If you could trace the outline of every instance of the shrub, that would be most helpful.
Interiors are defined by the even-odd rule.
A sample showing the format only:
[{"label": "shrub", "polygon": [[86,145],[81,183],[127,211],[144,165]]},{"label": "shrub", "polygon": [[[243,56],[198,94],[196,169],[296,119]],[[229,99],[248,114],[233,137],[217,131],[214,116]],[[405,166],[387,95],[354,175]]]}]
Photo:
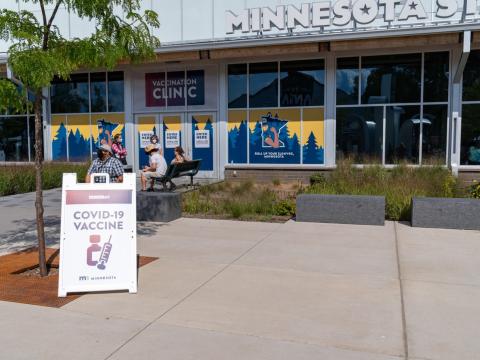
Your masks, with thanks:
[{"label": "shrub", "polygon": [[280,179],[276,178],[272,180],[272,184],[275,186],[279,186],[281,183]]},{"label": "shrub", "polygon": [[480,183],[476,181],[474,181],[474,183],[470,186],[469,191],[470,197],[474,198],[475,199],[480,199]]},{"label": "shrub", "polygon": [[290,199],[288,200],[284,200],[277,202],[274,206],[274,214],[280,216],[293,216],[295,215],[296,207],[295,201],[294,199]]},{"label": "shrub", "polygon": [[[12,195],[17,194],[35,191],[35,168],[31,165],[21,165],[15,166],[8,165],[0,167],[0,196]],[[45,163],[43,169],[42,177],[43,181],[43,189],[46,190],[61,187],[62,181],[63,173],[77,173],[77,178],[80,182],[84,180],[89,164],[71,164],[49,163]]]}]

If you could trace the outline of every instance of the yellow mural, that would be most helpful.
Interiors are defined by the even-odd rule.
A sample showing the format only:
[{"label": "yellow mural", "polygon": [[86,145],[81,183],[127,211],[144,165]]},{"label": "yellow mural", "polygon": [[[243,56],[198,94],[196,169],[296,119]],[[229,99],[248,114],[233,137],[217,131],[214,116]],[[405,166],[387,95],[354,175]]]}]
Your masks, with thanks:
[{"label": "yellow mural", "polygon": [[324,108],[303,108],[303,129],[302,144],[306,145],[310,134],[313,133],[317,141],[318,146],[324,147]]},{"label": "yellow mural", "polygon": [[237,130],[239,128],[242,121],[246,122],[247,120],[247,111],[243,110],[229,110],[228,112],[228,116],[227,129],[229,132],[235,128],[236,126]]},{"label": "yellow mural", "polygon": [[117,134],[121,134],[124,130],[125,119],[125,115],[122,113],[117,113],[113,114],[91,114],[91,130],[94,141],[97,146],[101,143],[107,143],[111,145],[113,141],[113,137]]}]

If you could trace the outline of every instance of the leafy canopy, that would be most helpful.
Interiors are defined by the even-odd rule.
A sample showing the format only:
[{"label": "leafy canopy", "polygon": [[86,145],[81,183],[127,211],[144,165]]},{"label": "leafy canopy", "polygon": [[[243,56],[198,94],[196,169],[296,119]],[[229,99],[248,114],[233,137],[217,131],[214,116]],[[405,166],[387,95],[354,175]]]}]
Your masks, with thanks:
[{"label": "leafy canopy", "polygon": [[[5,9],[0,10],[0,40],[12,42],[8,52],[8,64],[18,80],[24,85],[20,93],[13,83],[5,79],[0,79],[0,112],[10,108],[17,108],[26,99],[25,90],[39,93],[43,87],[48,87],[55,77],[67,80],[72,73],[82,68],[101,68],[113,69],[120,61],[140,62],[154,57],[154,51],[159,45],[159,40],[151,34],[150,28],[159,28],[158,15],[149,9],[140,14],[140,0],[26,0],[38,8],[39,19],[30,11],[23,10],[19,12]],[[60,8],[65,8],[73,15],[96,23],[96,31],[90,37],[66,39],[54,23]],[[119,9],[123,10],[124,17],[118,16]]]}]

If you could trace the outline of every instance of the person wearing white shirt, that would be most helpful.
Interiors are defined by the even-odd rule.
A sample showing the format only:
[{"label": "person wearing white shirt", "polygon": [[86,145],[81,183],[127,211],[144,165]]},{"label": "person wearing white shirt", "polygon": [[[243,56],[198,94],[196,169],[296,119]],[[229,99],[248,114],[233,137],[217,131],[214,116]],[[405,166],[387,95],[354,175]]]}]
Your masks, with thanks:
[{"label": "person wearing white shirt", "polygon": [[149,156],[149,166],[145,166],[141,174],[141,183],[142,187],[141,191],[147,191],[147,181],[151,182],[148,191],[154,191],[154,186],[155,178],[164,176],[166,172],[167,168],[167,164],[163,156],[159,154],[159,150],[154,144],[150,144],[146,146],[145,151]]}]

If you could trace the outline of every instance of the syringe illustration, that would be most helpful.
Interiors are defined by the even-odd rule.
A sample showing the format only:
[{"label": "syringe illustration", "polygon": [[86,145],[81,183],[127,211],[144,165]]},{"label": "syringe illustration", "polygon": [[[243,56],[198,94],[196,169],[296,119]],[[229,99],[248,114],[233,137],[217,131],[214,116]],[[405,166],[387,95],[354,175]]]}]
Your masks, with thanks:
[{"label": "syringe illustration", "polygon": [[106,269],[106,265],[105,265],[108,261],[111,252],[112,246],[111,241],[112,235],[110,235],[109,241],[103,245],[102,251],[98,262],[97,268],[101,270],[105,270]]}]

